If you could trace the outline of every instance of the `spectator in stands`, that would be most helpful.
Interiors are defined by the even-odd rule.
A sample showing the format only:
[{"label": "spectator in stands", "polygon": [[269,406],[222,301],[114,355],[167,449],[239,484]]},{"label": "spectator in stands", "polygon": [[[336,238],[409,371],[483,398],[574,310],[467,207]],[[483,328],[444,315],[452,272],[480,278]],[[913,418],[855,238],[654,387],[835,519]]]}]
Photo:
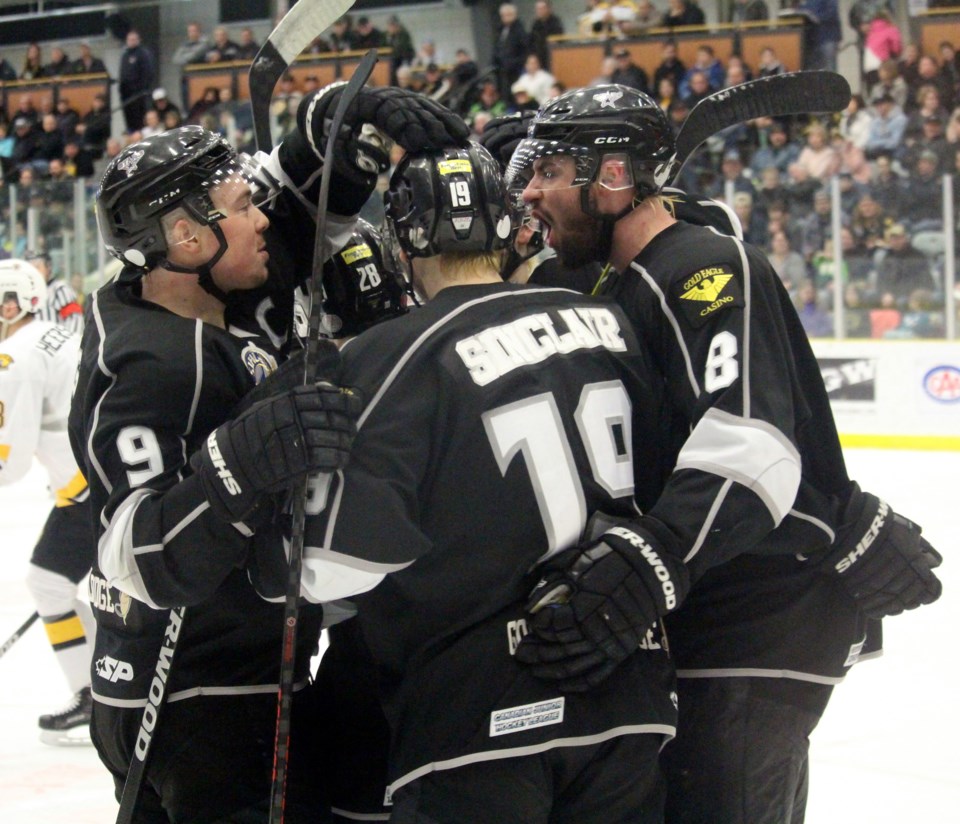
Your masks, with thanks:
[{"label": "spectator in stands", "polygon": [[38,153],[39,137],[39,130],[26,118],[19,116],[13,120],[13,129],[14,143],[11,155],[11,161],[16,169],[31,165]]},{"label": "spectator in stands", "polygon": [[229,37],[226,27],[219,25],[213,29],[211,46],[204,55],[204,62],[209,63],[218,63],[238,60],[239,45]]},{"label": "spectator in stands", "polygon": [[922,137],[924,124],[929,117],[935,117],[940,120],[942,125],[946,123],[948,115],[947,111],[941,104],[940,92],[933,84],[927,84],[922,86],[917,90],[916,97],[917,108],[909,114],[904,134],[904,145],[909,146]]},{"label": "spectator in stands", "polygon": [[120,57],[119,90],[127,132],[137,131],[142,125],[144,114],[148,106],[148,96],[155,86],[156,68],[153,53],[142,44],[139,32],[135,29],[130,29],[126,36],[126,46]]},{"label": "spectator in stands", "polygon": [[170,59],[174,65],[183,66],[205,62],[205,55],[211,47],[211,43],[208,37],[203,34],[201,26],[198,22],[192,21],[186,24],[186,39],[176,49]]},{"label": "spectator in stands", "polygon": [[43,68],[43,76],[51,78],[63,76],[71,73],[72,62],[61,46],[54,46],[51,50],[51,60]]},{"label": "spectator in stands", "polygon": [[772,234],[770,238],[770,248],[767,255],[771,265],[789,292],[793,294],[801,282],[809,276],[806,263],[801,255],[796,251],[792,249],[786,232],[781,229]]},{"label": "spectator in stands", "polygon": [[736,24],[769,19],[769,8],[764,0],[733,0],[730,10],[728,22]]},{"label": "spectator in stands", "polygon": [[65,142],[63,160],[64,167],[72,177],[89,178],[94,175],[94,159],[88,150],[82,147],[79,139],[73,138]]},{"label": "spectator in stands", "polygon": [[842,171],[837,175],[840,200],[840,207],[844,216],[850,215],[863,194],[867,189],[857,181],[851,173],[847,171]]},{"label": "spectator in stands", "polygon": [[768,167],[775,167],[781,176],[781,181],[787,181],[790,165],[796,162],[801,150],[797,144],[789,140],[786,125],[780,120],[771,120],[770,124],[761,134],[761,146],[752,156],[750,165],[754,174],[758,175],[764,169]]},{"label": "spectator in stands", "polygon": [[935,283],[931,271],[930,263],[924,255],[912,245],[910,235],[904,225],[897,223],[888,227],[884,235],[884,241],[882,245],[885,249],[877,264],[874,288],[877,295],[892,294],[899,309],[905,307],[911,293],[917,289],[935,290]]},{"label": "spectator in stands", "polygon": [[67,170],[61,156],[49,160],[46,179],[41,182],[48,202],[63,204],[72,204],[73,198],[73,179]]},{"label": "spectator in stands", "polygon": [[[699,71],[705,73],[708,79],[711,91],[715,91],[723,87],[726,76],[726,72],[722,63],[715,55],[713,48],[707,44],[702,44],[696,49],[694,62],[685,75],[688,82],[693,72]],[[683,93],[683,83],[681,83],[681,93]]]},{"label": "spectator in stands", "polygon": [[935,152],[928,149],[920,152],[914,168],[906,179],[906,193],[905,206],[903,214],[905,219],[909,219],[913,231],[942,230],[942,181],[937,169],[940,159]]},{"label": "spectator in stands", "polygon": [[761,210],[754,208],[754,198],[749,192],[739,191],[734,194],[731,205],[739,220],[741,225],[745,241],[761,248],[765,247],[768,241],[766,217]]},{"label": "spectator in stands", "polygon": [[880,205],[869,192],[865,192],[861,197],[851,216],[850,227],[855,243],[871,254],[878,248],[882,248],[885,230],[893,223],[893,219],[883,211]]},{"label": "spectator in stands", "polygon": [[74,60],[70,68],[70,72],[74,74],[84,74],[107,73],[106,67],[102,59],[93,55],[89,42],[83,40],[79,46],[80,53],[78,58]]},{"label": "spectator in stands", "polygon": [[46,175],[48,171],[49,161],[62,158],[64,151],[64,138],[57,125],[57,120],[55,114],[48,114],[43,116],[41,123],[41,128],[37,142],[37,150],[32,162],[36,171],[40,175]]},{"label": "spectator in stands", "polygon": [[245,27],[241,29],[237,46],[236,60],[253,60],[259,51],[260,45],[254,38],[253,30],[249,27]]},{"label": "spectator in stands", "polygon": [[698,102],[707,97],[714,91],[710,86],[708,75],[704,72],[696,69],[690,69],[685,78],[686,90],[684,93],[684,86],[680,90],[680,97],[691,110]]},{"label": "spectator in stands", "polygon": [[799,7],[800,11],[808,15],[810,23],[805,29],[805,69],[824,69],[836,71],[838,47],[841,40],[841,27],[838,4],[838,0],[803,0]]},{"label": "spectator in stands", "polygon": [[809,337],[828,337],[833,335],[833,323],[832,314],[824,309],[812,279],[808,278],[801,283],[797,290],[794,302],[801,322]]},{"label": "spectator in stands", "polygon": [[[191,105],[186,118],[186,122],[190,124],[199,124],[202,117],[220,102],[220,92],[217,87],[209,86],[204,89],[202,96]],[[279,95],[274,97],[271,110],[275,111],[274,107],[278,104]],[[282,90],[284,81],[282,77],[279,86]]]},{"label": "spectator in stands", "polygon": [[396,85],[396,71],[402,65],[411,63],[416,54],[410,32],[395,14],[388,18],[385,44],[390,50],[390,85]]},{"label": "spectator in stands", "polygon": [[151,108],[157,111],[161,119],[165,118],[168,112],[174,111],[180,116],[180,108],[169,99],[166,90],[162,87],[155,88],[151,95]]},{"label": "spectator in stands", "polygon": [[444,62],[441,58],[436,46],[435,41],[431,39],[427,39],[420,44],[415,57],[410,66],[416,71],[423,72],[428,64],[433,63],[440,65]]},{"label": "spectator in stands", "polygon": [[35,106],[32,94],[28,92],[19,95],[17,102],[17,107],[11,114],[10,118],[11,122],[17,118],[21,118],[27,120],[31,126],[39,125],[40,115]]},{"label": "spectator in stands", "polygon": [[828,140],[826,128],[820,122],[814,122],[807,128],[806,142],[799,155],[796,162],[807,169],[810,176],[825,183],[831,177],[839,171],[840,159],[836,151]]},{"label": "spectator in stands", "polygon": [[772,47],[767,46],[762,49],[759,56],[758,69],[758,77],[767,77],[777,75],[786,72],[786,68],[779,59]]},{"label": "spectator in stands", "polygon": [[796,163],[791,163],[787,170],[788,178],[786,187],[788,194],[787,207],[796,220],[801,220],[813,211],[815,195],[821,188],[820,181],[810,176],[806,168]]},{"label": "spectator in stands", "polygon": [[275,138],[277,142],[294,128],[296,124],[296,111],[303,96],[301,91],[297,88],[296,79],[292,73],[287,72],[282,75],[275,93],[272,99],[270,108],[272,117],[276,125],[276,133]]},{"label": "spectator in stands", "polygon": [[725,87],[732,85],[731,80],[731,69],[734,73],[734,76],[742,78],[738,83],[748,81],[754,79],[754,75],[752,71],[740,55],[734,54],[728,58],[726,66],[727,66],[725,78]]},{"label": "spectator in stands", "polygon": [[636,0],[588,0],[588,10],[578,18],[578,30],[585,36],[605,36],[609,38],[617,38],[626,36],[622,27],[630,23],[635,19],[638,8]]},{"label": "spectator in stands", "polygon": [[799,249],[806,261],[812,260],[813,256],[824,247],[825,242],[832,237],[832,219],[830,194],[826,189],[818,188],[813,195],[813,206],[812,211],[799,221],[800,239],[800,245]]},{"label": "spectator in stands", "polygon": [[756,194],[756,189],[750,177],[745,168],[740,151],[731,148],[723,153],[720,168],[721,174],[710,189],[709,193],[714,197],[725,200],[728,187],[732,186],[734,193],[742,192],[751,195],[751,204]]},{"label": "spectator in stands", "polygon": [[[775,166],[767,166],[755,177],[759,182],[756,193],[755,202],[756,209],[761,212],[769,219],[770,209],[782,209],[789,198],[789,195],[780,172]],[[768,228],[767,233],[769,237],[770,232]]]},{"label": "spectator in stands", "polygon": [[862,150],[865,149],[869,136],[870,127],[873,117],[867,108],[863,97],[858,94],[853,94],[850,101],[841,116],[839,124],[839,131],[844,140]]},{"label": "spectator in stands", "polygon": [[42,59],[42,53],[39,44],[34,41],[28,44],[22,68],[19,74],[19,79],[24,80],[38,80],[44,76],[44,65]]},{"label": "spectator in stands", "polygon": [[349,51],[354,49],[354,35],[352,19],[347,13],[334,22],[331,27],[328,37],[330,51],[336,52]]},{"label": "spectator in stands", "polygon": [[898,219],[902,216],[906,201],[906,192],[903,180],[894,170],[891,154],[883,153],[876,157],[874,163],[874,171],[868,190],[886,214]]},{"label": "spectator in stands", "polygon": [[642,68],[634,63],[630,51],[624,47],[619,47],[614,51],[615,69],[611,77],[611,82],[633,88],[645,93],[650,92],[648,76]]},{"label": "spectator in stands", "polygon": [[367,16],[359,16],[357,21],[354,33],[354,48],[358,50],[368,50],[372,48],[380,48],[385,45],[385,40],[383,32],[376,28]]},{"label": "spectator in stands", "polygon": [[938,49],[940,61],[940,72],[948,81],[953,91],[952,100],[956,103],[960,97],[960,56],[951,42],[947,41],[942,41],[939,45]]},{"label": "spectator in stands", "polygon": [[940,103],[949,110],[953,106],[954,92],[950,79],[941,72],[940,67],[934,58],[928,55],[921,55],[918,61],[916,81],[907,85],[910,90],[905,109],[908,113],[919,107],[919,99],[916,94],[923,85],[933,85],[940,94]]},{"label": "spectator in stands", "polygon": [[9,81],[17,79],[16,71],[13,67],[4,57],[0,56],[0,81]]},{"label": "spectator in stands", "polygon": [[666,112],[676,98],[677,94],[676,86],[672,76],[668,75],[664,75],[659,80],[654,98],[662,110]]},{"label": "spectator in stands", "polygon": [[887,11],[879,10],[868,20],[864,20],[859,27],[863,38],[863,48],[861,69],[868,93],[878,81],[880,65],[885,61],[898,58],[902,50],[902,40],[900,32]]},{"label": "spectator in stands", "polygon": [[662,22],[662,14],[653,4],[650,0],[637,0],[636,7],[636,12],[632,19],[623,20],[619,24],[619,28],[625,37],[645,37],[649,29],[661,27]]},{"label": "spectator in stands", "polygon": [[901,110],[905,109],[910,90],[907,84],[900,75],[898,65],[895,61],[889,60],[883,62],[878,70],[878,81],[871,90],[869,97],[870,104],[875,105],[879,98],[885,95],[891,96],[896,104]]},{"label": "spectator in stands", "polygon": [[661,60],[654,72],[653,79],[653,85],[655,89],[659,89],[661,78],[670,76],[677,91],[686,74],[686,67],[678,57],[676,43],[672,40],[665,40],[661,50]]},{"label": "spectator in stands", "polygon": [[907,122],[907,118],[895,103],[893,97],[888,94],[884,94],[875,101],[874,108],[874,117],[870,125],[868,138],[864,147],[865,156],[869,159],[873,159],[883,152],[895,156],[900,150]]},{"label": "spectator in stands", "polygon": [[473,127],[475,131],[479,132],[474,123],[479,114],[486,114],[487,120],[507,114],[507,107],[500,94],[497,82],[492,79],[483,80],[480,91],[479,99],[469,107],[466,117],[466,122]]},{"label": "spectator in stands", "polygon": [[519,18],[516,6],[511,3],[502,3],[499,8],[499,14],[501,25],[493,49],[492,61],[498,76],[498,84],[501,96],[505,98],[509,95],[509,88],[522,72],[528,52],[528,39],[526,31]]},{"label": "spectator in stands", "polygon": [[563,23],[555,13],[549,0],[537,0],[534,7],[534,19],[530,29],[530,50],[537,55],[541,65],[545,70],[549,71],[551,66],[551,58],[549,36],[562,35],[564,31]]},{"label": "spectator in stands", "polygon": [[[421,92],[432,99],[443,102],[452,88],[452,81],[449,77],[444,75],[436,64],[431,64],[427,67],[424,77],[424,83]],[[514,86],[522,82],[522,76]]]},{"label": "spectator in stands", "polygon": [[55,116],[57,125],[65,141],[74,137],[80,120],[79,113],[71,107],[69,99],[64,96],[60,96],[56,104],[56,112]]},{"label": "spectator in stands", "polygon": [[165,130],[161,120],[160,113],[155,109],[150,108],[146,111],[144,117],[144,123],[136,140],[142,140],[153,135],[158,134]]},{"label": "spectator in stands", "polygon": [[936,172],[942,174],[951,168],[952,151],[944,136],[944,128],[942,120],[935,115],[930,115],[924,119],[922,135],[903,151],[902,164],[908,175],[916,173],[919,157],[924,152],[932,153],[937,159]]},{"label": "spectator in stands", "polygon": [[544,103],[551,98],[551,90],[557,79],[540,65],[540,58],[531,52],[523,66],[523,72],[510,88],[512,92],[518,83],[537,103]]},{"label": "spectator in stands", "polygon": [[702,10],[694,0],[668,0],[668,7],[664,14],[661,22],[663,27],[696,26],[705,25],[705,16]]},{"label": "spectator in stands", "polygon": [[82,141],[82,145],[95,159],[102,156],[111,131],[111,118],[107,103],[107,99],[104,94],[98,93],[93,98],[90,111],[83,115],[76,128],[77,133]]},{"label": "spectator in stands", "polygon": [[5,179],[8,173],[12,170],[13,164],[11,159],[15,142],[15,137],[11,134],[7,123],[0,120],[0,182]]},{"label": "spectator in stands", "polygon": [[460,88],[473,81],[479,75],[479,69],[476,63],[466,49],[460,48],[455,52],[455,61],[450,73],[454,81],[455,88]]},{"label": "spectator in stands", "polygon": [[907,42],[904,46],[900,58],[897,62],[898,72],[901,78],[909,85],[913,85],[916,81],[918,77],[918,66],[920,54],[919,46],[913,42]]}]

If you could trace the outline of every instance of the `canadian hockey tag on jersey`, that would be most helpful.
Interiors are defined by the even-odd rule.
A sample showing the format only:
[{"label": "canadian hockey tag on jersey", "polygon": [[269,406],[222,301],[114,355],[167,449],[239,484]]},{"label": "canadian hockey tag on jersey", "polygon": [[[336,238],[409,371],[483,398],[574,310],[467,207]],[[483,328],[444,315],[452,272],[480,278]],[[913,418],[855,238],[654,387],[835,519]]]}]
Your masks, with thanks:
[{"label": "canadian hockey tag on jersey", "polygon": [[711,319],[716,312],[729,308],[744,306],[742,291],[731,269],[726,265],[703,267],[677,284],[675,293],[679,304],[688,322],[695,328],[701,326]]}]

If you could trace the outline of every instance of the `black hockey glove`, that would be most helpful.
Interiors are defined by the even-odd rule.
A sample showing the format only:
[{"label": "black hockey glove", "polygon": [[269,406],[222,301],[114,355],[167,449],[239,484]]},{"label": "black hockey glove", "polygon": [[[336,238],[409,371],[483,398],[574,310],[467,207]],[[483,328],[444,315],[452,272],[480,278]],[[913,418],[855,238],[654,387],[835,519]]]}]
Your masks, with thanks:
[{"label": "black hockey glove", "polygon": [[526,138],[529,125],[535,115],[534,111],[525,111],[491,119],[485,126],[479,141],[501,165],[501,171],[505,170],[518,144]]},{"label": "black hockey glove", "polygon": [[910,520],[892,511],[889,505],[870,493],[865,493],[854,483],[854,491],[843,517],[843,525],[838,532],[834,548],[823,558],[824,569],[832,575],[836,575],[866,615],[873,618],[891,616],[936,601],[940,596],[943,586],[932,570],[940,565],[942,557],[921,535],[921,528]]},{"label": "black hockey glove", "polygon": [[212,432],[203,447],[190,459],[216,516],[231,523],[243,520],[258,504],[264,495],[289,487],[298,479],[311,472],[333,471],[345,465],[356,430],[356,420],[363,408],[357,393],[326,383],[300,387],[256,403],[234,420],[224,424]]},{"label": "black hockey glove", "polygon": [[[382,139],[383,135],[409,151],[421,151],[466,145],[470,131],[462,118],[440,104],[416,92],[395,87],[363,87],[347,109],[340,132],[336,137],[336,171],[360,181],[367,180],[363,175],[375,174],[387,170],[389,164],[388,149]],[[345,83],[329,85],[305,97],[298,106],[297,121],[299,130],[306,135],[317,154],[322,157],[328,142],[334,114]],[[364,125],[375,127],[364,131]]]},{"label": "black hockey glove", "polygon": [[660,617],[676,609],[689,590],[689,574],[681,561],[658,549],[661,544],[647,530],[619,526],[608,530],[596,542],[561,553],[547,563],[541,571],[541,579],[531,592],[527,604],[530,632],[519,644],[516,654],[517,660],[528,665],[537,677],[558,682],[561,690],[574,692],[587,690],[603,681],[623,660],[636,651],[647,632]]}]

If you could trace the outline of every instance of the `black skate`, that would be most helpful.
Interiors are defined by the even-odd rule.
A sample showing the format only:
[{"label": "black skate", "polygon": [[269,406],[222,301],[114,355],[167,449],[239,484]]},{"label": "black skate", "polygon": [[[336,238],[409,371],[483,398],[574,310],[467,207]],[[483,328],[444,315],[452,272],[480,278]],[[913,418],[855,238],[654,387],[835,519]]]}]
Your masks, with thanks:
[{"label": "black skate", "polygon": [[85,745],[91,743],[89,728],[91,719],[92,705],[91,689],[88,685],[76,693],[68,705],[58,712],[40,716],[38,723],[41,731],[40,738],[43,743],[58,746]]}]

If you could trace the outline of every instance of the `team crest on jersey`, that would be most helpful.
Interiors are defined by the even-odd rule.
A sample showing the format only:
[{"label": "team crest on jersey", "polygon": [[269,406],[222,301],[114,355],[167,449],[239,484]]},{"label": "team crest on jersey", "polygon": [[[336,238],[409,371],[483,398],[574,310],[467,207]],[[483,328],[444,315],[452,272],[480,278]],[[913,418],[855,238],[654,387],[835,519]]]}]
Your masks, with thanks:
[{"label": "team crest on jersey", "polygon": [[13,357],[7,354],[0,353],[0,370],[5,370],[9,368],[14,362]]},{"label": "team crest on jersey", "polygon": [[277,369],[276,359],[262,348],[253,343],[248,343],[241,352],[241,358],[245,366],[253,377],[255,384],[259,384]]},{"label": "team crest on jersey", "polygon": [[703,267],[679,283],[676,294],[683,312],[690,324],[697,327],[705,323],[718,311],[731,307],[744,305],[742,292],[732,270],[726,265]]}]

